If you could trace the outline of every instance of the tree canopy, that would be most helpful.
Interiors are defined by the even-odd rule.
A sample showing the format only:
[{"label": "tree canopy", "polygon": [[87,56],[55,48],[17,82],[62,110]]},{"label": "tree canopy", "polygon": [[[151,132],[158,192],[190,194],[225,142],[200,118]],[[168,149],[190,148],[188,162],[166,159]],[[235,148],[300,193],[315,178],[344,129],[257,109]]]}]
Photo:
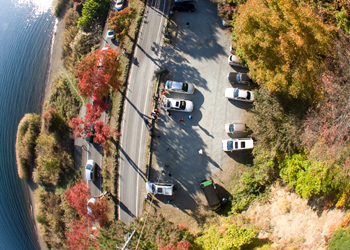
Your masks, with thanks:
[{"label": "tree canopy", "polygon": [[82,16],[79,18],[78,23],[78,27],[80,27],[86,30],[91,26],[96,19],[101,18],[105,15],[107,14],[110,4],[111,0],[87,0],[83,5]]},{"label": "tree canopy", "polygon": [[100,51],[97,50],[91,53],[86,57],[78,64],[77,69],[75,73],[79,81],[77,85],[81,94],[86,98],[90,97],[91,95],[95,95],[99,99],[101,99],[107,95],[110,88],[113,90],[119,89],[122,85],[121,80],[120,82],[119,78],[121,74],[120,63],[118,57],[118,53],[115,49],[108,48],[108,49]]},{"label": "tree canopy", "polygon": [[245,4],[241,5],[239,9],[239,14],[236,20],[234,31],[236,37],[237,53],[245,59],[250,68],[250,75],[258,84],[266,86],[272,92],[282,92],[287,93],[297,98],[314,98],[314,94],[317,89],[317,82],[315,76],[319,70],[324,58],[327,54],[332,43],[330,33],[332,29],[320,21],[313,11],[311,7],[304,3],[299,3],[289,0],[250,0]]}]

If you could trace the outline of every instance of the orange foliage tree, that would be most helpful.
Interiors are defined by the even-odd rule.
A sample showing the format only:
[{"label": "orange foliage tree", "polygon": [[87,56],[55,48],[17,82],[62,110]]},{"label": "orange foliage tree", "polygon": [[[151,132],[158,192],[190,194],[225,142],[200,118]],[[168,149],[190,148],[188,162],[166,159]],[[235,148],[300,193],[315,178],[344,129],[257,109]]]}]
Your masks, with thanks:
[{"label": "orange foliage tree", "polygon": [[289,0],[251,0],[239,7],[239,14],[236,20],[234,31],[235,36],[237,53],[245,59],[250,69],[250,75],[257,83],[265,86],[272,92],[280,92],[288,94],[296,98],[311,99],[316,98],[315,92],[317,89],[316,75],[322,68],[324,58],[328,54],[332,44],[332,39],[331,35],[334,29],[322,23],[315,14],[312,8],[307,4]]},{"label": "orange foliage tree", "polygon": [[95,95],[99,99],[103,99],[103,97],[107,96],[109,89],[113,91],[118,89],[123,85],[119,79],[120,75],[121,75],[120,62],[118,58],[118,53],[115,49],[108,48],[108,49],[100,51],[97,50],[91,53],[80,62],[77,67],[75,74],[79,80],[77,85],[82,96],[86,98],[90,97],[91,95]]},{"label": "orange foliage tree", "polygon": [[108,25],[109,29],[111,29],[115,31],[116,36],[118,40],[122,40],[123,38],[127,33],[131,23],[131,19],[135,16],[136,12],[137,11],[133,8],[131,7],[127,7],[122,10],[117,12],[111,12],[108,21]]}]

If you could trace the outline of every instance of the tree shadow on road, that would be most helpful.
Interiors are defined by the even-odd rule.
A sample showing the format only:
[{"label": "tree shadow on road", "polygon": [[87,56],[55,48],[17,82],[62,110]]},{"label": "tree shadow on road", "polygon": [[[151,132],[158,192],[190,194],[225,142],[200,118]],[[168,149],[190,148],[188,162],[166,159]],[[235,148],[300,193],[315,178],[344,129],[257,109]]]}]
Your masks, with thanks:
[{"label": "tree shadow on road", "polygon": [[128,155],[120,145],[119,150],[125,157],[128,162],[140,176],[145,182],[146,180],[147,179],[145,174],[136,164]]}]

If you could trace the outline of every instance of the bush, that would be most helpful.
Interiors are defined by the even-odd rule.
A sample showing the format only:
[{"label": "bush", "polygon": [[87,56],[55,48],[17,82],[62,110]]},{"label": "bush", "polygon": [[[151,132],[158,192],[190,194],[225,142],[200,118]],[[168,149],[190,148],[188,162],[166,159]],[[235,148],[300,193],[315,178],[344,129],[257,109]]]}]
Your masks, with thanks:
[{"label": "bush", "polygon": [[58,0],[58,2],[55,7],[54,14],[54,16],[59,17],[61,13],[67,5],[69,1],[70,0]]},{"label": "bush", "polygon": [[348,229],[340,229],[333,233],[328,249],[329,250],[348,250],[350,245],[350,228],[346,228]]},{"label": "bush", "polygon": [[238,250],[242,248],[242,246],[252,243],[255,238],[256,240],[256,234],[255,230],[238,227],[237,225],[229,223],[224,223],[219,226],[215,225],[204,231],[203,235],[197,238],[195,242],[203,248],[200,249],[207,250],[217,249],[224,250],[230,250],[228,249]]},{"label": "bush", "polygon": [[34,167],[35,151],[35,141],[39,134],[40,128],[40,120],[39,115],[33,114],[25,114],[21,120],[18,126],[16,140],[16,152],[17,170],[19,178],[28,180],[30,177],[30,170]]},{"label": "bush", "polygon": [[259,194],[265,190],[265,188],[263,180],[256,174],[255,174],[248,172],[244,172],[241,177],[239,186],[233,191],[232,200],[232,205],[231,212],[229,213],[235,214],[239,213],[245,209],[246,209],[250,202],[256,198]]}]

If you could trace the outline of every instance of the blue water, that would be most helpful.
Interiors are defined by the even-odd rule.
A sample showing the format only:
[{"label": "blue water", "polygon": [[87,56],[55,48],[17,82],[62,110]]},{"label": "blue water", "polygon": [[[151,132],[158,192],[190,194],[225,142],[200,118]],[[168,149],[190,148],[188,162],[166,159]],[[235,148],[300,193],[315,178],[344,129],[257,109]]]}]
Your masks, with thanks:
[{"label": "blue water", "polygon": [[15,155],[15,141],[17,125],[25,113],[39,113],[43,99],[50,61],[50,51],[55,21],[50,6],[52,0],[0,0],[0,108],[0,188],[0,250],[16,250],[39,249],[38,243],[35,232],[34,218],[32,217],[28,193],[25,183],[18,178],[17,173]]}]

